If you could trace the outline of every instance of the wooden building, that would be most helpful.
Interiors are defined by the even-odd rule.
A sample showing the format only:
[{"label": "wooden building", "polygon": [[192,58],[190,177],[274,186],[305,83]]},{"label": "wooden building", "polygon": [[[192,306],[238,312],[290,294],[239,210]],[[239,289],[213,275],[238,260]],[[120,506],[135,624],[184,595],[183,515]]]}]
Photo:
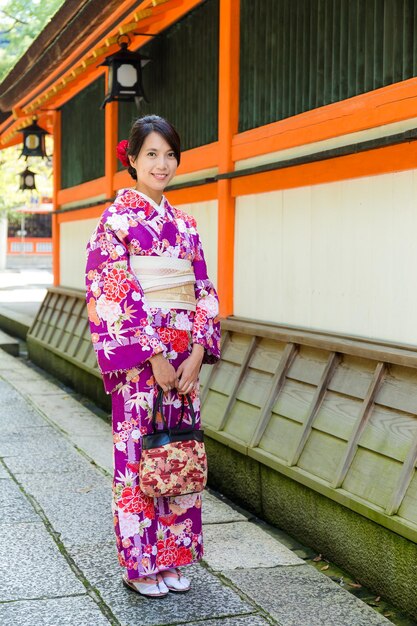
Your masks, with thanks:
[{"label": "wooden building", "polygon": [[35,116],[54,135],[54,288],[50,290],[28,337],[30,354],[82,390],[103,402],[101,384],[87,330],[83,292],[86,242],[100,215],[119,189],[133,183],[116,161],[115,146],[124,137],[137,112],[134,105],[113,102],[100,109],[107,85],[103,58],[117,50],[118,34],[130,33],[133,47],[152,58],[142,76],[150,103],[140,109],[168,117],[180,131],[184,149],[181,166],[167,194],[171,203],[196,216],[211,274],[217,284],[223,319],[223,357],[217,367],[203,371],[204,418],[211,458],[211,483],[268,521],[286,529],[357,575],[359,579],[417,616],[414,582],[417,571],[417,294],[417,93],[417,0],[161,0],[67,1],[0,86],[0,108],[9,114],[0,126],[0,148],[19,141],[19,131]]}]

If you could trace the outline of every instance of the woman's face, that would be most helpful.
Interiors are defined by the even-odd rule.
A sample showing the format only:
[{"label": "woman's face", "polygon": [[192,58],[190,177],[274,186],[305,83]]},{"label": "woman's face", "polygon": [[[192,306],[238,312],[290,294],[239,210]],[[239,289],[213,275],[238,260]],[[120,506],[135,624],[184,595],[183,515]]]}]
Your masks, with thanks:
[{"label": "woman's face", "polygon": [[136,169],[138,186],[150,197],[161,194],[175,174],[178,164],[173,150],[164,137],[153,130],[146,138],[136,159],[129,156],[129,160],[132,166]]}]

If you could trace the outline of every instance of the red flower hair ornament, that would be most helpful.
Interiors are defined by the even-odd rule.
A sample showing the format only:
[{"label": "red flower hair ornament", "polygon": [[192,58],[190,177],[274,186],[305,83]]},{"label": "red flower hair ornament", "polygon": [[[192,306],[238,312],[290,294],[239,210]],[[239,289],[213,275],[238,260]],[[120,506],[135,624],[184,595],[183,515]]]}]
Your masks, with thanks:
[{"label": "red flower hair ornament", "polygon": [[129,167],[130,163],[127,155],[128,145],[128,140],[123,140],[118,143],[116,150],[117,156],[117,157],[120,161],[124,167]]}]

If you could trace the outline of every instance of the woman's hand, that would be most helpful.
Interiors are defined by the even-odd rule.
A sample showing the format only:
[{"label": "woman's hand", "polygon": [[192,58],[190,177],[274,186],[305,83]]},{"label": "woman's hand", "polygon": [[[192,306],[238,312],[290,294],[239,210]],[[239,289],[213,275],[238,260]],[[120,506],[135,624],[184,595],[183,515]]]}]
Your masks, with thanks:
[{"label": "woman's hand", "polygon": [[151,364],[154,377],[158,385],[166,392],[178,386],[177,376],[175,368],[171,364],[160,352],[149,359]]},{"label": "woman's hand", "polygon": [[191,354],[181,363],[176,372],[178,382],[176,386],[179,394],[186,394],[190,393],[199,375],[200,369],[204,354],[204,347],[199,344],[194,344]]}]

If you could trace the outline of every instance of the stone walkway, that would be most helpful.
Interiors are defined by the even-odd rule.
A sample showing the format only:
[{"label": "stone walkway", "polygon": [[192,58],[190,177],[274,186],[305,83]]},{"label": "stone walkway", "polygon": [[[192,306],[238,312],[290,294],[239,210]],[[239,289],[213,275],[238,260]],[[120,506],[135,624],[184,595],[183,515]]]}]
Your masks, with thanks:
[{"label": "stone walkway", "polygon": [[308,564],[247,513],[231,506],[209,490],[204,493],[203,518],[205,525],[205,560],[187,569],[192,581],[191,592],[181,595],[170,594],[162,599],[146,599],[122,587],[116,553],[110,505],[112,461],[111,427],[88,406],[25,363],[0,349],[0,625],[5,626],[103,626],[107,624],[130,626],[268,626],[383,626],[392,623]]}]

